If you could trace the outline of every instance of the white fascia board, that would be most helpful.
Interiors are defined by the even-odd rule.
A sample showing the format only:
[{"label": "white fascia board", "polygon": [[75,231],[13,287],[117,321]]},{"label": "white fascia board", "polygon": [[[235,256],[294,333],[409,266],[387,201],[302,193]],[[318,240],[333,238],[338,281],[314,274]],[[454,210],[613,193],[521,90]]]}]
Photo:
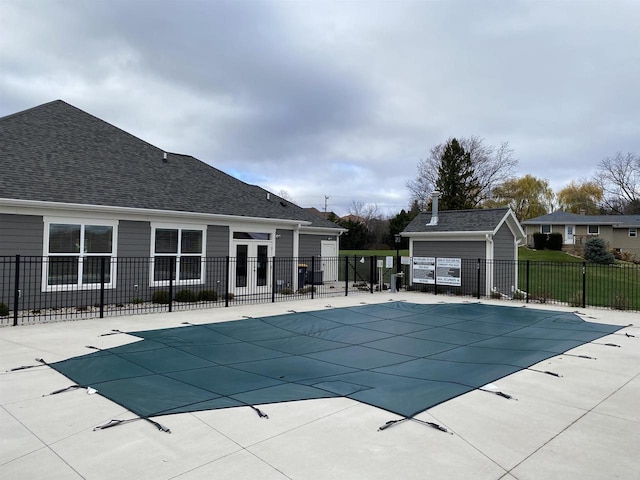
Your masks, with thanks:
[{"label": "white fascia board", "polygon": [[514,236],[517,240],[519,242],[526,240],[526,234],[511,209],[510,208],[502,219],[498,224],[492,233],[493,235],[497,234],[497,233],[504,223],[507,222],[507,224]]},{"label": "white fascia board", "polygon": [[248,217],[231,215],[149,209],[82,204],[78,204],[24,200],[0,198],[0,213],[31,215],[77,216],[84,217],[89,213],[106,218],[115,218],[122,220],[149,220],[161,218],[165,221],[182,222],[186,220],[204,222],[202,223],[227,225],[231,223],[249,223],[272,224],[297,227],[303,225],[311,225],[308,221],[254,217]]},{"label": "white fascia board", "polygon": [[314,227],[306,225],[302,226],[302,224],[300,228],[300,233],[307,234],[321,234],[340,235],[347,232],[348,230],[343,228],[335,227],[337,228],[323,227]]},{"label": "white fascia board", "polygon": [[487,234],[491,235],[495,232],[489,231],[475,231],[471,232],[465,231],[460,232],[408,232],[403,235],[405,237],[409,237],[413,240],[420,241],[452,241],[485,240]]}]

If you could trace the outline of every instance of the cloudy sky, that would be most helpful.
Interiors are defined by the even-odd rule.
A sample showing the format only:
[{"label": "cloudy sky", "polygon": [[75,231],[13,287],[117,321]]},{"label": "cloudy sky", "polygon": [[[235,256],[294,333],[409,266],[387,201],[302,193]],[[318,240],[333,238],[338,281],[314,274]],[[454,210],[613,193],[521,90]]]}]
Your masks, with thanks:
[{"label": "cloudy sky", "polygon": [[640,0],[457,1],[359,0],[344,1],[216,0],[0,0],[0,117],[60,98],[168,151],[189,154],[243,180],[277,192],[284,190],[301,206],[322,209],[328,195],[328,209],[345,215],[353,201],[376,204],[382,213],[395,214],[410,203],[406,182],[415,176],[418,161],[427,157],[430,148],[452,136],[479,136],[492,146],[508,141],[519,163],[516,173],[547,179],[555,191],[574,179],[589,178],[599,160],[620,151],[640,153]]}]

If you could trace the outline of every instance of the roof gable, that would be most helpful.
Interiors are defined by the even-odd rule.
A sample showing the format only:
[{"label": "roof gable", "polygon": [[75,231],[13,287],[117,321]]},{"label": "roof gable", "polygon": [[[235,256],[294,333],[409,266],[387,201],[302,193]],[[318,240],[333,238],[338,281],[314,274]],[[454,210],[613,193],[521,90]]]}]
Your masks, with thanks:
[{"label": "roof gable", "polygon": [[482,235],[487,234],[495,234],[500,227],[506,222],[516,238],[521,239],[525,237],[524,233],[512,211],[508,208],[498,208],[494,209],[475,209],[442,211],[438,212],[438,222],[434,225],[430,224],[432,216],[431,212],[420,212],[402,233],[406,236],[414,235],[423,237],[431,235],[440,236],[447,234],[459,234],[463,235],[474,234]]},{"label": "roof gable", "polygon": [[0,172],[0,196],[9,199],[187,212],[302,221],[322,228],[341,228],[336,225],[254,185],[247,184],[191,156],[166,152],[106,122],[62,101],[58,100],[28,110],[0,118]]},{"label": "roof gable", "polygon": [[579,225],[610,225],[621,228],[634,227],[640,226],[640,215],[585,215],[561,211],[555,211],[555,212],[523,221],[522,225],[540,225],[545,224],[564,225],[568,224]]}]

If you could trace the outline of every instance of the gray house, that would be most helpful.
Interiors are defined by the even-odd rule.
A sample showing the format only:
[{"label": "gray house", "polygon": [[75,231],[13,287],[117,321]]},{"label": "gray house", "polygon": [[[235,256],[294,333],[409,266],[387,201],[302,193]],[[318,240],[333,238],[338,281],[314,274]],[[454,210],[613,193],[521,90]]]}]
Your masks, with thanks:
[{"label": "gray house", "polygon": [[442,211],[438,211],[437,195],[433,202],[433,212],[421,212],[405,229],[400,235],[409,238],[410,256],[413,262],[410,281],[414,287],[424,284],[446,285],[454,289],[459,289],[460,293],[490,295],[494,290],[510,297],[518,287],[517,280],[517,248],[525,239],[525,234],[513,212],[507,208]]},{"label": "gray house", "polygon": [[602,238],[611,248],[621,253],[627,252],[640,258],[640,215],[587,215],[561,211],[557,211],[552,213],[523,221],[522,225],[526,228],[527,244],[533,247],[533,233],[561,233],[563,240],[563,250],[572,251],[581,250],[588,239],[594,237]]},{"label": "gray house", "polygon": [[[95,289],[102,257],[107,259],[107,289],[115,290],[129,288],[142,282],[146,288],[165,288],[170,281],[176,286],[210,287],[223,281],[234,295],[271,289],[274,280],[298,287],[298,261],[312,263],[325,282],[337,281],[337,262],[324,262],[338,255],[340,235],[345,229],[259,187],[245,183],[191,156],[166,152],[108,123],[62,101],[58,100],[37,107],[0,118],[0,256],[45,257],[41,267],[31,273],[44,296],[67,290]],[[132,257],[148,259],[146,270],[132,279],[114,259]],[[214,257],[235,259],[232,268],[213,274],[206,260]],[[276,274],[272,269],[274,257],[288,260]]]}]

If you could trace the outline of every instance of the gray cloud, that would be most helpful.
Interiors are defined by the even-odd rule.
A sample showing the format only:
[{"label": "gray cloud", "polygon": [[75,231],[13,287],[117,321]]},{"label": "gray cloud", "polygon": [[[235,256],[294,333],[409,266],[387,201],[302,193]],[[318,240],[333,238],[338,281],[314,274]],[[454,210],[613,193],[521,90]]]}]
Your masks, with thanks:
[{"label": "gray cloud", "polygon": [[377,203],[381,210],[394,213],[409,203],[405,182],[415,174],[417,162],[436,144],[451,136],[478,136],[495,145],[508,140],[520,160],[519,171],[548,179],[554,188],[590,175],[599,160],[618,151],[640,151],[640,94],[640,57],[638,25],[640,4],[633,1],[594,2],[454,1],[450,2],[398,1],[337,2],[160,0],[151,1],[3,0],[0,10],[0,116],[58,98],[63,99],[166,150],[191,154],[250,183],[257,183],[276,192],[286,189],[300,205],[322,207],[325,195],[330,196],[329,207],[343,214],[353,200]]}]

